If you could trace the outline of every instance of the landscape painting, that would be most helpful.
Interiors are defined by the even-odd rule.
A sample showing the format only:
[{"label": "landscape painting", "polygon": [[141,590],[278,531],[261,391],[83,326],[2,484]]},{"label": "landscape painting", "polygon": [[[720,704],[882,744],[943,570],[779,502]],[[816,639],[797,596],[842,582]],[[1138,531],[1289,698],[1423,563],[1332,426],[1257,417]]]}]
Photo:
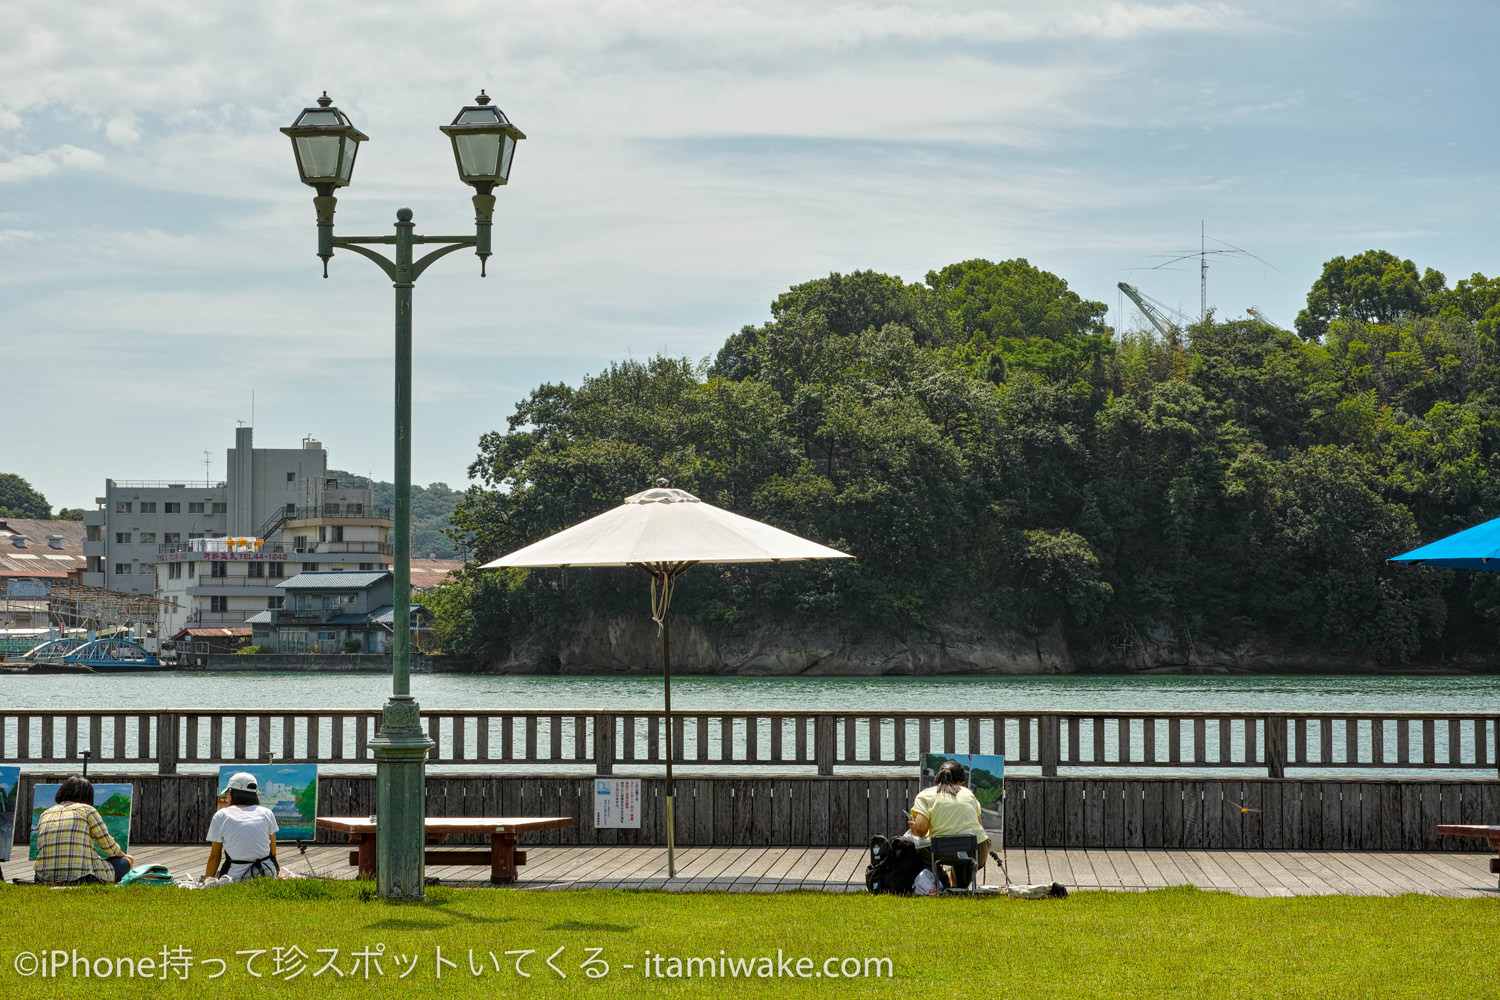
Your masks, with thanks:
[{"label": "landscape painting", "polygon": [[225,788],[233,774],[243,772],[255,774],[260,804],[271,810],[278,823],[277,842],[312,840],[316,832],[318,778],[316,764],[282,765],[258,764],[220,766],[219,788]]},{"label": "landscape painting", "polygon": [[955,760],[969,771],[968,788],[980,802],[982,827],[988,832],[999,834],[1003,829],[1003,810],[1004,788],[1003,779],[1004,757],[999,755],[973,754],[924,754],[922,778],[924,786],[932,785],[937,771],[947,760]]},{"label": "landscape painting", "polygon": [[18,766],[2,766],[0,770],[0,862],[9,860],[11,855],[15,819],[19,796],[20,770]]},{"label": "landscape painting", "polygon": [[[124,853],[128,853],[133,790],[130,783],[97,783],[93,785],[94,791],[94,806],[99,812],[109,832]],[[33,787],[33,803],[29,849],[29,859],[34,861],[38,855],[37,836],[40,817],[45,810],[57,804],[55,798],[60,784],[38,784]],[[104,854],[95,844],[95,848],[103,858]]]}]

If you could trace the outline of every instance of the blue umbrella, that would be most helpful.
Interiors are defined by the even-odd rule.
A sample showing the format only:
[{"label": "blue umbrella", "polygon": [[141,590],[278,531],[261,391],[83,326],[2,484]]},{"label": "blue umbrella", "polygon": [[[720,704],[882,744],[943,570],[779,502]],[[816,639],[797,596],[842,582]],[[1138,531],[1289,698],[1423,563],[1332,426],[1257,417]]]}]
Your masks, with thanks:
[{"label": "blue umbrella", "polygon": [[1393,557],[1387,561],[1448,568],[1500,572],[1500,518],[1496,518],[1403,554]]}]

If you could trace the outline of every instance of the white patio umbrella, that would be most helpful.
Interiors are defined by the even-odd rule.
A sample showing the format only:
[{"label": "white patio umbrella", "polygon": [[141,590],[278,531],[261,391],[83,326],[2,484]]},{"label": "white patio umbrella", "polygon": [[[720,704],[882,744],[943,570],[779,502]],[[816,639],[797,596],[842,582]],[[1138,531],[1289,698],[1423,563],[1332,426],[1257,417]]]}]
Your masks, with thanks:
[{"label": "white patio umbrella", "polygon": [[482,566],[483,570],[514,567],[587,567],[636,566],[651,575],[651,609],[661,633],[666,733],[666,818],[669,876],[675,876],[674,788],[672,767],[674,754],[670,682],[670,635],[668,615],[676,577],[696,563],[751,563],[853,558],[850,555],[709,504],[660,480],[658,487],[628,497],[620,506]]}]

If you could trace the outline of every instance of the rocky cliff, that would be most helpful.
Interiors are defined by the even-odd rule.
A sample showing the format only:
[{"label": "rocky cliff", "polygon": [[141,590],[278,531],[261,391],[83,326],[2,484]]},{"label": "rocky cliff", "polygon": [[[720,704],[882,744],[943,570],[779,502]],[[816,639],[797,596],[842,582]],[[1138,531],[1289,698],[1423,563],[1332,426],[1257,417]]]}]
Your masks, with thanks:
[{"label": "rocky cliff", "polygon": [[[768,625],[722,635],[685,616],[673,616],[671,637],[673,674],[770,676],[987,675],[1064,674],[1078,672],[1302,673],[1381,672],[1383,667],[1369,656],[1276,648],[1250,640],[1225,649],[1186,642],[1161,629],[1137,631],[1108,644],[1071,645],[1059,627],[1035,637],[1005,630],[958,624],[903,635],[853,634],[836,628],[794,624]],[[561,673],[565,674],[654,673],[660,670],[660,643],[655,625],[646,616],[592,616],[555,638],[534,637],[514,647],[506,658],[486,666],[497,673]]]}]

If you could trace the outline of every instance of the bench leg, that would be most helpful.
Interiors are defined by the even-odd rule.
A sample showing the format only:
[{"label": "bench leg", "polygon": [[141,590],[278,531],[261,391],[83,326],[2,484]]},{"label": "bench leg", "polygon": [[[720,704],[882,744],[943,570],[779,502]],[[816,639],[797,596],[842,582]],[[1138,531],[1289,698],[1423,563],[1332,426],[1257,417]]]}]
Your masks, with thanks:
[{"label": "bench leg", "polygon": [[373,833],[368,835],[351,835],[350,843],[356,846],[357,850],[350,852],[350,865],[358,865],[358,872],[357,877],[374,879],[377,873],[376,856],[376,837]]},{"label": "bench leg", "polygon": [[497,833],[491,835],[491,883],[496,885],[512,883],[516,880],[518,873],[517,859],[515,848],[518,841],[514,835]]}]

